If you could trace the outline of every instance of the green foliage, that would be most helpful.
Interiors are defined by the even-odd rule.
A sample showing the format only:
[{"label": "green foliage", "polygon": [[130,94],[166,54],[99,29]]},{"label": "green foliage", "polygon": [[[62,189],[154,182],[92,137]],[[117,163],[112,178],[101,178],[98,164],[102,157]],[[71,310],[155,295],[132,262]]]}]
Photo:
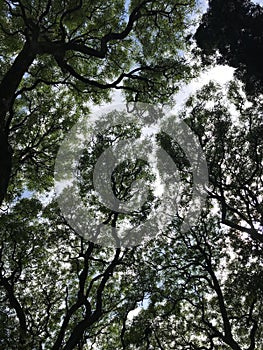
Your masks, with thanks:
[{"label": "green foliage", "polygon": [[210,181],[210,186],[209,190],[210,196],[218,201],[221,207],[222,221],[234,229],[242,230],[253,238],[262,242],[262,237],[257,232],[263,221],[261,199],[257,197],[260,195],[262,187],[262,137],[262,122],[261,118],[262,100],[248,102],[238,82],[231,82],[228,91],[228,97],[211,82],[187,102],[187,108],[182,114],[186,119],[193,130],[198,136],[204,150],[209,167]]},{"label": "green foliage", "polygon": [[[52,190],[55,157],[65,135],[80,118],[89,120],[89,103],[109,101],[112,88],[125,90],[127,100],[163,103],[170,103],[181,82],[189,79],[194,71],[183,54],[188,48],[186,37],[192,24],[195,1],[138,1],[110,1],[72,0],[56,1],[24,0],[18,1],[4,0],[0,4],[0,132],[8,141],[0,151],[0,198],[5,200],[0,217],[0,349],[21,350],[45,349],[50,350],[127,349],[226,350],[253,350],[262,348],[262,224],[262,97],[256,94],[249,102],[239,82],[233,80],[225,90],[211,82],[188,99],[180,116],[196,134],[208,161],[210,181],[207,200],[199,219],[187,232],[182,232],[181,224],[192,194],[193,181],[190,164],[180,146],[166,134],[158,133],[156,141],[170,156],[178,168],[182,190],[181,208],[171,214],[171,224],[159,228],[158,236],[134,248],[104,248],[86,240],[66,221],[54,198],[42,199]],[[145,160],[132,158],[119,163],[111,177],[111,188],[118,199],[127,203],[134,194],[133,181],[142,180],[150,189],[143,205],[130,216],[110,209],[96,198],[92,175],[97,159],[108,147],[116,147],[117,141],[141,137],[141,125],[124,124],[107,127],[104,117],[100,119],[106,133],[97,132],[82,154],[78,167],[79,192],[95,217],[108,221],[110,229],[122,224],[136,226],[148,218],[152,209],[159,204],[152,187],[156,177]],[[234,1],[210,1],[210,15],[204,17],[199,33],[205,55],[213,54],[218,44],[227,61],[240,68],[244,77],[260,77],[250,63],[244,68],[240,54],[251,33],[258,33],[256,22],[260,24],[261,8],[253,6],[247,1],[235,1],[234,11],[227,15],[225,11]],[[232,33],[221,30],[223,14],[228,22],[237,11],[239,26],[242,19],[246,19],[244,41],[238,42],[240,28],[235,25]],[[5,154],[12,154],[11,172],[5,171]],[[211,41],[206,42],[207,35],[202,32],[205,23],[212,24],[208,29]],[[112,118],[124,119],[124,114],[113,112]],[[9,183],[8,192],[2,182],[2,177]],[[215,13],[211,9],[215,4],[220,6]]]},{"label": "green foliage", "polygon": [[1,130],[8,137],[9,146],[1,151],[4,157],[8,154],[13,157],[11,173],[9,169],[11,165],[2,164],[3,171],[0,197],[1,203],[6,193],[6,184],[9,183],[8,201],[20,194],[24,187],[39,191],[48,189],[52,184],[53,161],[59,145],[65,134],[80,116],[88,115],[87,102],[99,103],[110,100],[110,92],[112,88],[125,90],[127,99],[155,102],[168,102],[181,80],[190,78],[191,69],[181,52],[187,46],[184,35],[195,7],[195,2],[190,0],[180,4],[173,0],[162,3],[155,1],[130,2],[128,10],[126,2],[119,0],[107,4],[103,1],[43,1],[13,1],[5,0],[0,7],[1,62],[0,73],[1,78],[0,89],[0,112],[2,121]]}]

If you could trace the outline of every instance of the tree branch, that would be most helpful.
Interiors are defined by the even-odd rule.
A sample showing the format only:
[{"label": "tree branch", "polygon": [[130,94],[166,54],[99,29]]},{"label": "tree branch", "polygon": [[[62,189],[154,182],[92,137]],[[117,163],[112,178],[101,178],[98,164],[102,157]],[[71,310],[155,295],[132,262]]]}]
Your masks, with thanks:
[{"label": "tree branch", "polygon": [[116,250],[114,258],[103,274],[103,277],[97,290],[96,301],[96,307],[94,312],[90,315],[86,315],[86,317],[76,325],[71,334],[63,350],[73,350],[80,341],[85,331],[100,318],[103,312],[102,307],[102,294],[107,282],[112,275],[115,267],[119,262],[119,258],[121,250],[118,248]]},{"label": "tree branch", "polygon": [[27,324],[25,315],[24,311],[17,298],[15,295],[13,287],[8,281],[8,279],[2,276],[0,276],[0,283],[4,288],[7,294],[8,299],[10,303],[10,305],[15,311],[19,321],[20,327],[20,341],[23,345],[26,339],[27,329]]}]

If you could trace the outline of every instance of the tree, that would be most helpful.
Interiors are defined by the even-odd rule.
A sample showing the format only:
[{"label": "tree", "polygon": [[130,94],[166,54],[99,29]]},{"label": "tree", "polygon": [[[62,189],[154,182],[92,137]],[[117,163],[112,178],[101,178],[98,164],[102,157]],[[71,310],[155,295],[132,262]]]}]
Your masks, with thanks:
[{"label": "tree", "polygon": [[230,65],[236,69],[235,75],[245,83],[247,94],[252,95],[258,92],[262,93],[263,71],[262,71],[263,43],[262,31],[263,19],[263,7],[248,0],[228,0],[223,2],[219,0],[210,0],[208,11],[204,14],[201,22],[194,36],[197,45],[200,49],[203,61],[207,63],[214,59],[217,63]]},{"label": "tree", "polygon": [[[179,213],[174,213],[174,221],[168,226],[163,228],[158,237],[136,251],[138,257],[134,264],[134,274],[138,276],[138,286],[144,285],[145,303],[138,315],[130,319],[126,317],[123,327],[119,322],[119,338],[108,337],[105,344],[105,337],[98,337],[102,349],[122,348],[127,349],[180,349],[215,350],[231,349],[235,350],[256,349],[262,347],[262,184],[262,145],[261,118],[259,112],[261,105],[247,102],[239,82],[235,81],[230,83],[226,92],[214,83],[210,83],[191,97],[186,103],[182,115],[198,136],[207,158],[210,174],[207,203],[197,223],[188,232],[182,232],[180,227],[182,219]],[[186,182],[184,186],[188,189],[189,169],[181,152],[167,135],[160,134],[158,139],[180,169],[181,178]]]},{"label": "tree", "polygon": [[143,254],[146,267],[137,266],[142,280],[147,289],[148,305],[131,322],[127,321],[124,339],[125,349],[204,349],[243,349],[259,349],[262,345],[261,335],[262,331],[262,299],[260,295],[262,291],[261,277],[262,273],[262,250],[257,248],[251,241],[245,241],[238,237],[229,244],[227,231],[218,230],[219,225],[218,218],[211,218],[209,209],[209,214],[204,212],[204,216],[196,227],[186,234],[181,234],[176,225],[163,233],[165,240],[152,243],[147,251],[150,255]]},{"label": "tree", "polygon": [[[110,89],[122,89],[126,91],[129,99],[167,100],[176,89],[178,80],[189,77],[190,69],[179,52],[184,46],[184,31],[188,28],[189,17],[194,7],[194,1],[190,0],[179,3],[173,0],[160,3],[152,0],[138,1],[131,1],[127,10],[124,1],[115,1],[111,3],[78,0],[56,1],[18,1],[6,0],[1,3],[0,14],[1,52],[0,117],[1,122],[0,129],[1,148],[0,161],[0,203],[4,200],[9,182],[21,167],[25,168],[29,167],[39,174],[45,170],[41,165],[43,157],[54,158],[55,147],[54,140],[74,122],[75,118],[66,115],[69,110],[76,108],[78,114],[85,101],[92,100],[96,102],[108,97]],[[42,108],[49,105],[50,110],[59,115],[57,122],[43,120],[46,109],[39,115]],[[31,127],[33,135],[27,133],[28,143],[27,147],[22,146],[18,137]],[[64,98],[64,106],[55,104],[58,87]],[[46,144],[50,143],[50,137],[53,141],[52,153]],[[85,108],[81,113],[87,113]]]},{"label": "tree", "polygon": [[[189,99],[182,115],[199,137],[207,157],[211,175],[208,199],[198,222],[187,232],[181,232],[182,212],[172,213],[173,219],[169,225],[161,229],[158,236],[140,246],[128,249],[122,248],[115,249],[105,248],[84,240],[65,220],[54,201],[45,208],[37,199],[23,199],[11,207],[6,215],[1,216],[1,227],[6,227],[1,233],[1,297],[4,303],[1,309],[1,344],[4,348],[21,349],[45,348],[51,349],[168,349],[254,350],[262,346],[262,278],[261,201],[260,192],[262,177],[261,169],[252,159],[260,161],[262,154],[262,141],[251,137],[258,128],[259,116],[255,108],[247,107],[238,84],[231,82],[227,98],[216,84],[210,84]],[[125,214],[116,213],[98,204],[92,195],[91,174],[97,158],[109,145],[131,136],[140,137],[139,125],[132,129],[128,124],[122,127],[110,128],[102,135],[95,135],[83,154],[79,165],[80,187],[84,198],[98,215],[102,213],[112,228],[125,220]],[[112,176],[112,184],[117,197],[127,199],[131,194],[131,183],[138,178],[152,180],[148,173],[146,163],[137,161],[119,164]],[[158,134],[157,140],[173,159],[179,169],[185,192],[183,199],[185,207],[190,200],[189,189],[192,185],[191,170],[182,151],[165,134]],[[141,216],[146,216],[154,197],[149,197],[149,201],[133,219],[141,222]],[[242,153],[242,173],[231,152]],[[228,203],[228,222],[222,221],[223,206]],[[236,120],[228,112],[234,105],[239,108]],[[248,213],[253,221],[243,221]],[[253,120],[251,128],[243,127]],[[130,316],[135,309],[138,316]],[[253,194],[247,189],[248,183]],[[28,213],[25,219],[24,210]]]},{"label": "tree", "polygon": [[[130,268],[131,260],[135,259],[134,249],[116,249],[104,248],[86,240],[68,223],[60,212],[56,200],[45,206],[37,199],[22,198],[9,209],[1,218],[0,226],[7,228],[1,231],[0,278],[2,306],[0,310],[2,319],[1,336],[1,347],[12,349],[76,349],[84,349],[96,339],[98,330],[107,331],[109,322],[118,314],[122,317],[135,307],[136,301],[143,299],[143,287],[134,289],[132,272]],[[105,149],[121,140],[132,136],[140,139],[140,128],[128,124],[120,128],[117,124],[115,128],[110,125],[103,135],[95,133],[91,143],[87,145],[79,163],[80,191],[97,217],[103,216],[102,223],[107,223],[112,231],[128,216],[105,207],[94,198],[91,177],[96,160]],[[140,178],[150,182],[153,177],[146,173],[144,161],[135,159],[121,163],[112,175],[113,191],[118,199],[127,200],[132,194],[132,183]],[[150,191],[148,200],[140,210],[134,211],[131,219],[132,223],[141,222],[151,207],[153,196]],[[98,123],[107,124],[102,118]],[[125,117],[120,113],[117,119]],[[117,114],[111,113],[113,117]],[[117,239],[117,235],[112,236]]]},{"label": "tree", "polygon": [[[122,264],[123,259],[127,252],[102,249],[92,243],[85,242],[71,230],[66,225],[58,214],[51,205],[44,212],[40,202],[32,199],[23,199],[14,208],[12,213],[1,218],[1,228],[6,224],[7,230],[1,232],[1,348],[18,349],[73,349],[77,345],[85,344],[84,332],[100,319],[102,315],[112,312],[122,300],[116,301],[110,296],[118,284],[112,275],[117,266]],[[47,218],[49,209],[56,218],[52,223]],[[28,215],[27,219],[24,218],[24,209],[27,209]],[[41,223],[36,217],[43,213]]]},{"label": "tree", "polygon": [[[235,81],[229,84],[227,96],[212,83],[208,85],[194,97],[190,98],[187,104],[187,108],[183,115],[189,115],[188,120],[192,128],[198,136],[208,162],[211,187],[208,191],[211,198],[216,200],[220,205],[222,223],[232,228],[248,234],[256,241],[262,242],[262,225],[263,221],[262,202],[260,195],[262,187],[262,138],[262,124],[260,113],[262,106],[262,99],[255,99],[249,103],[245,96],[239,83]],[[208,106],[207,101],[212,105]]]},{"label": "tree", "polygon": [[[176,91],[179,81],[190,76],[190,67],[180,54],[185,45],[184,34],[188,27],[190,15],[194,8],[194,1],[169,1],[161,3],[157,1],[115,1],[111,3],[87,1],[17,1],[7,0],[0,3],[1,61],[0,110],[0,203],[5,199],[1,221],[1,318],[1,347],[17,349],[48,348],[71,348],[84,346],[86,332],[105,314],[107,297],[114,288],[112,275],[128,252],[119,249],[115,251],[102,249],[89,242],[84,242],[67,224],[52,205],[45,209],[37,199],[18,199],[25,190],[42,192],[49,189],[53,183],[54,159],[62,138],[80,116],[88,113],[87,102],[108,100],[112,88],[126,90],[128,100],[146,100],[164,102]],[[116,305],[108,299],[108,311],[113,313],[115,308],[123,300],[116,298]]]},{"label": "tree", "polygon": [[[207,158],[210,176],[206,203],[197,222],[186,231],[182,230],[185,212],[191,201],[194,181],[190,162],[182,148],[168,134],[158,132],[155,142],[167,152],[177,167],[182,187],[180,205],[170,213],[171,221],[165,226],[157,226],[159,235],[134,248],[118,247],[117,225],[136,225],[147,219],[152,209],[161,203],[152,189],[138,210],[127,214],[105,206],[95,198],[92,177],[96,160],[107,148],[128,137],[142,138],[140,125],[121,124],[113,127],[103,119],[98,121],[105,126],[104,133],[97,132],[82,154],[77,169],[79,194],[96,216],[109,226],[116,248],[104,247],[85,239],[66,218],[54,199],[46,203],[38,198],[52,188],[55,157],[63,137],[75,122],[89,113],[87,102],[107,99],[111,88],[124,89],[129,101],[155,101],[162,104],[175,91],[182,78],[188,78],[191,70],[181,56],[194,2],[158,1],[131,2],[127,11],[124,3],[114,2],[110,6],[102,2],[82,1],[44,2],[20,1],[6,1],[1,4],[1,29],[4,62],[0,61],[2,81],[0,85],[3,146],[0,157],[2,175],[1,200],[5,196],[0,223],[0,348],[26,350],[39,349],[66,350],[111,349],[254,350],[262,347],[262,125],[260,117],[262,102],[258,95],[249,103],[240,83],[233,81],[225,91],[212,82],[188,100],[180,116],[196,134]],[[118,199],[128,201],[137,189],[132,182],[142,180],[151,186],[155,179],[144,159],[131,159],[119,163],[110,176],[111,189]],[[21,195],[26,188],[32,191],[29,199]],[[125,119],[125,114],[112,113],[120,119]],[[175,42],[169,40],[175,32]]]}]

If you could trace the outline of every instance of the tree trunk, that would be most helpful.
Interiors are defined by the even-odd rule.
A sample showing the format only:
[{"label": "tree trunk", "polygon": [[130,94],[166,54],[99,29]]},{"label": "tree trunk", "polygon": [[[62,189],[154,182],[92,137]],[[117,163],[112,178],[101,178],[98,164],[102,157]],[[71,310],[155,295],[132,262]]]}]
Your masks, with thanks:
[{"label": "tree trunk", "polygon": [[30,44],[26,42],[11,66],[4,76],[0,84],[0,205],[2,204],[6,194],[11,174],[12,162],[12,153],[8,138],[9,133],[8,126],[10,119],[7,124],[8,113],[12,107],[15,99],[15,94],[20,83],[24,75],[27,71],[32,63],[37,53],[36,46],[34,47]]},{"label": "tree trunk", "polygon": [[0,129],[0,205],[1,205],[5,197],[7,191],[9,180],[11,175],[12,157],[11,149],[9,145],[8,140],[7,133],[3,130]]}]

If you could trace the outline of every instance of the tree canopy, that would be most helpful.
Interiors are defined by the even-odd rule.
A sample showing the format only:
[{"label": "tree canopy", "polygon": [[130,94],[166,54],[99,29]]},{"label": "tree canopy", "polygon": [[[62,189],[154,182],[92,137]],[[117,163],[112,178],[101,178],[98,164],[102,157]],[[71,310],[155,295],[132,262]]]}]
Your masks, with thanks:
[{"label": "tree canopy", "polygon": [[[184,33],[188,27],[189,19],[194,7],[194,1],[188,0],[181,3],[172,0],[161,2],[149,0],[125,2],[119,0],[106,5],[104,1],[49,1],[12,1],[6,0],[1,3],[0,12],[1,42],[0,126],[1,151],[0,156],[1,181],[0,186],[0,203],[4,199],[10,179],[18,172],[17,165],[21,168],[30,168],[30,176],[37,171],[37,177],[46,170],[41,165],[43,158],[54,158],[51,153],[56,151],[55,141],[74,123],[74,116],[81,112],[86,113],[84,101],[98,102],[109,97],[110,88],[126,90],[128,99],[135,100],[166,101],[176,90],[180,79],[189,77],[189,66],[180,53],[185,46]],[[21,150],[20,135],[31,145]],[[47,111],[57,114],[56,118],[49,117],[47,123],[42,119],[46,117]],[[59,94],[63,94],[64,103],[57,103]],[[38,115],[44,105],[47,110]],[[45,126],[39,130],[41,123]]]},{"label": "tree canopy", "polygon": [[262,66],[263,48],[263,37],[262,33],[263,19],[263,7],[248,0],[228,0],[224,1],[216,0],[210,0],[208,11],[203,15],[201,23],[195,34],[195,38],[198,46],[201,50],[202,56],[205,63],[214,58],[218,63],[230,65],[236,69],[236,76],[245,83],[247,93],[252,94],[256,92],[262,92],[263,74]]},{"label": "tree canopy", "polygon": [[[193,224],[185,229],[183,225],[196,188],[191,160],[180,142],[158,128],[160,120],[167,118],[162,106],[171,106],[175,92],[202,68],[189,60],[189,39],[198,10],[194,1],[97,1],[79,0],[50,1],[4,0],[0,5],[1,54],[0,59],[0,196],[1,205],[0,226],[0,349],[21,350],[134,350],[256,350],[262,348],[263,242],[262,165],[263,155],[262,100],[259,70],[254,62],[241,60],[245,42],[238,42],[239,48],[234,52],[235,38],[228,26],[231,16],[246,20],[244,38],[255,48],[260,41],[257,29],[261,14],[261,8],[246,1],[209,2],[208,12],[203,18],[196,35],[198,45],[205,42],[204,30],[209,30],[213,43],[208,41],[202,53],[204,59],[220,50],[221,62],[237,67],[238,77],[223,86],[212,81],[189,96],[180,111],[176,111],[168,121],[178,118],[193,132],[206,159],[209,176],[204,204]],[[53,195],[55,160],[62,142],[67,143],[69,152],[77,145],[66,137],[79,120],[86,120],[88,128],[91,124],[89,102],[96,104],[110,100],[113,89],[123,90],[129,108],[139,109],[139,102],[146,102],[147,119],[141,114],[141,123],[131,124],[127,112],[112,111],[100,117],[90,140],[85,145],[75,168],[79,195],[90,211],[90,217],[85,217],[89,230],[93,219],[99,218],[111,233],[110,239],[113,246],[97,241],[74,226],[64,213],[57,198]],[[172,196],[168,222],[156,221],[155,233],[135,245],[122,246],[115,229],[122,226],[131,231],[138,225],[147,221],[156,208],[161,207],[161,197],[156,189],[157,174],[146,159],[131,157],[120,161],[109,176],[109,185],[116,199],[127,204],[137,191],[144,198],[143,204],[127,212],[108,206],[97,198],[94,176],[97,161],[108,148],[127,143],[131,138],[138,141],[137,153],[147,144],[149,148],[160,147],[175,166],[180,188],[178,198]],[[243,82],[258,80],[252,96]],[[134,186],[135,181],[143,182],[148,194],[144,197],[143,188]],[[224,56],[222,32],[226,41],[228,55]],[[73,217],[78,210],[68,202]],[[170,174],[167,164],[167,172],[166,183]],[[104,172],[97,174],[103,180]],[[231,60],[233,55],[236,65]]]}]

